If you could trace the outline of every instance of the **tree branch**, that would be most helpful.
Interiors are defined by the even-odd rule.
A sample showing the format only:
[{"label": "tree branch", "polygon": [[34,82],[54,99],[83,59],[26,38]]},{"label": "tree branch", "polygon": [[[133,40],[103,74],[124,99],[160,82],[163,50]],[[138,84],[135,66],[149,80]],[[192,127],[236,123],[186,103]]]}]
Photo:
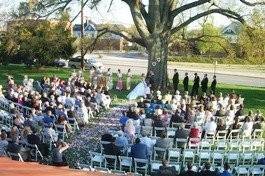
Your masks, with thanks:
[{"label": "tree branch", "polygon": [[141,46],[146,47],[146,44],[142,38],[136,37],[124,31],[119,31],[108,28],[97,29],[98,33],[97,36],[92,43],[92,44],[85,49],[85,53],[87,53],[89,49],[90,50],[90,54],[94,49],[96,44],[99,38],[103,36],[108,33],[111,33],[119,36],[130,42],[139,44]]},{"label": "tree branch", "polygon": [[171,12],[171,18],[173,19],[179,14],[185,11],[190,9],[201,5],[207,3],[211,1],[212,0],[199,0],[183,5],[176,9]]},{"label": "tree branch", "polygon": [[240,0],[241,2],[249,6],[256,6],[261,5],[265,5],[265,1],[259,2],[250,2],[246,0]]},{"label": "tree branch", "polygon": [[226,16],[230,18],[235,19],[241,22],[241,23],[245,23],[245,20],[237,13],[233,11],[226,9],[210,9],[210,10],[200,13],[190,18],[189,19],[178,26],[177,26],[172,29],[171,30],[171,34],[173,34],[180,30],[181,29],[187,26],[193,22],[203,17],[211,14],[216,13]]}]

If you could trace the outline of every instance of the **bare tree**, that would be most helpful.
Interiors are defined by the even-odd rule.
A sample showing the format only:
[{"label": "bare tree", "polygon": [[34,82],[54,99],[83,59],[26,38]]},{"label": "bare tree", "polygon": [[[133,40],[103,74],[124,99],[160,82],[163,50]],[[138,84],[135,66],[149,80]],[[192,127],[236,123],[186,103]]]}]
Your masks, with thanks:
[{"label": "bare tree", "polygon": [[[239,22],[245,23],[245,21],[241,14],[224,5],[230,2],[230,0],[181,0],[183,1],[175,0],[148,0],[148,4],[144,4],[142,0],[120,0],[128,5],[136,28],[139,34],[140,35],[131,35],[124,31],[114,30],[108,28],[100,29],[97,37],[99,37],[109,32],[120,36],[131,42],[134,42],[146,48],[148,52],[148,71],[154,72],[155,76],[155,82],[156,86],[160,86],[161,88],[165,88],[167,84],[167,70],[168,48],[170,37],[175,33],[186,27],[193,22],[212,14],[219,14],[227,17],[231,19],[241,21]],[[72,0],[41,0],[38,7],[45,7],[47,16],[58,10],[66,9]],[[264,5],[264,0],[233,0],[239,5],[250,7]],[[191,16],[187,19],[178,24],[174,24],[174,19],[178,18],[182,15],[190,12]],[[95,8],[102,0],[87,0],[84,4],[90,4],[91,8]],[[119,0],[110,0],[110,6],[115,1]],[[50,10],[46,9],[50,8]]]}]

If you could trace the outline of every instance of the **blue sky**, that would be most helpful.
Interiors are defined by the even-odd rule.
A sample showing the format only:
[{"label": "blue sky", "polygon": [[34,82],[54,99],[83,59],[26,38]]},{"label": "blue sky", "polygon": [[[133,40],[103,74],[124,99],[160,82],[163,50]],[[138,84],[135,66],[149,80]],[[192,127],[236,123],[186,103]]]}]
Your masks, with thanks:
[{"label": "blue sky", "polygon": [[[122,24],[128,26],[134,23],[133,22],[130,12],[129,7],[124,3],[120,0],[115,0],[109,12],[107,12],[109,5],[110,0],[103,0],[98,7],[98,10],[92,10],[88,8],[90,7],[85,7],[85,17],[89,19],[90,19],[96,23],[117,23]],[[25,0],[12,0],[14,1],[6,0],[0,0],[0,11],[8,11],[12,9],[14,9],[18,6],[19,2],[23,1]],[[220,15],[215,15],[210,18],[216,26],[223,26],[228,24],[231,22],[227,18]],[[79,10],[80,6],[78,2],[74,2],[70,4],[71,10],[71,15],[74,16]],[[200,24],[197,22],[192,24],[191,23],[190,27],[194,28],[198,26]],[[79,23],[80,19],[78,17],[74,23]]]}]

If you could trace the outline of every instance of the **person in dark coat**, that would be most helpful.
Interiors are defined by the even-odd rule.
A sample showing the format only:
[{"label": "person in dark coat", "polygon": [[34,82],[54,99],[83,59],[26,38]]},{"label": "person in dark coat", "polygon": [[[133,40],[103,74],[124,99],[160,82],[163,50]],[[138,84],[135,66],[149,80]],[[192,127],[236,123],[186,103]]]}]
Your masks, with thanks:
[{"label": "person in dark coat", "polygon": [[173,83],[174,93],[178,90],[179,78],[179,74],[177,70],[178,69],[174,69]]},{"label": "person in dark coat", "polygon": [[169,162],[167,160],[163,160],[162,162],[162,166],[159,167],[159,171],[158,171],[157,175],[162,176],[175,176],[177,175],[176,168],[173,166],[169,166]]},{"label": "person in dark coat", "polygon": [[205,74],[203,80],[201,82],[201,86],[202,92],[206,93],[208,88],[208,80],[209,82],[207,75],[208,74]]},{"label": "person in dark coat", "polygon": [[198,175],[199,176],[218,176],[218,173],[214,171],[211,171],[210,168],[210,166],[211,168],[210,163],[206,162],[208,163],[205,163],[205,167],[204,168]]},{"label": "person in dark coat", "polygon": [[197,74],[196,72],[194,75],[195,76],[194,79],[194,83],[192,89],[191,95],[193,96],[198,95],[198,92],[200,84],[200,79],[198,75]]},{"label": "person in dark coat", "polygon": [[131,151],[130,156],[133,158],[144,159],[148,159],[148,154],[147,145],[142,143],[139,142],[141,142],[139,138],[136,138],[135,143],[131,148]]},{"label": "person in dark coat", "polygon": [[211,90],[212,94],[215,94],[216,92],[216,88],[217,82],[215,74],[213,77],[213,80],[211,84]]},{"label": "person in dark coat", "polygon": [[183,80],[184,90],[185,92],[188,91],[189,81],[188,73],[185,73],[185,78]]},{"label": "person in dark coat", "polygon": [[188,162],[187,167],[188,170],[181,173],[180,174],[179,176],[197,176],[197,172],[193,171],[192,168],[192,166],[190,162],[189,164]]}]

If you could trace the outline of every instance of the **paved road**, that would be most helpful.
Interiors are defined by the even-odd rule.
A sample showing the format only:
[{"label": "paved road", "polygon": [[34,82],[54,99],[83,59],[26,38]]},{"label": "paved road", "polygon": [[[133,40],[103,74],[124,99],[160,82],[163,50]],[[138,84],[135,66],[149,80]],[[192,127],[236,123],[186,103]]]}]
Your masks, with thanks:
[{"label": "paved road", "polygon": [[[139,75],[142,73],[146,73],[147,65],[147,60],[143,59],[129,58],[117,56],[119,57],[117,57],[110,55],[102,55],[102,57],[97,59],[98,60],[102,62],[105,67],[105,69],[107,68],[111,68],[112,72],[116,72],[118,68],[124,73],[129,69],[127,68],[131,68],[133,74],[137,74]],[[240,75],[234,75],[233,73],[221,70],[216,72],[218,82],[232,84],[251,86],[261,87],[265,87],[265,77],[259,76],[261,75],[253,76],[248,76],[248,73],[243,73]],[[172,65],[168,64],[168,69],[169,77],[173,77],[173,69],[176,68],[178,69],[180,76],[181,80],[184,76],[185,72],[188,72],[190,77],[193,79],[193,75],[196,71],[202,79],[204,73],[207,73],[210,80],[210,82],[213,75],[213,68],[205,69],[205,71],[199,70],[196,68],[185,68]]]}]

